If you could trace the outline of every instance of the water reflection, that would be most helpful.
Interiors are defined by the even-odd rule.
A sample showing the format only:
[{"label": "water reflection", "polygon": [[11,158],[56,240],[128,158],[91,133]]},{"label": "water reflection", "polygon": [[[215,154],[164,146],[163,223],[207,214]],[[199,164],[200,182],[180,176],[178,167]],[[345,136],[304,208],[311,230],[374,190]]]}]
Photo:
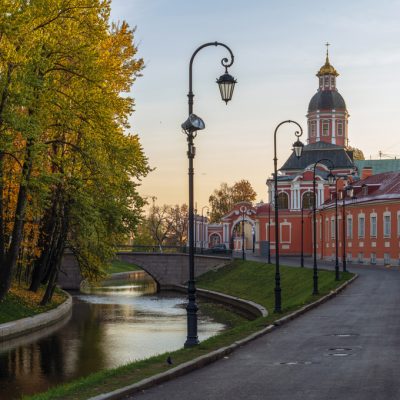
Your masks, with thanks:
[{"label": "water reflection", "polygon": [[[184,295],[173,293],[157,294],[154,282],[144,279],[130,286],[124,282],[111,282],[109,287],[93,290],[89,293],[74,295],[74,303],[72,316],[69,321],[47,331],[33,334],[26,337],[2,343],[0,347],[0,399],[5,400],[21,398],[21,394],[37,393],[57,384],[87,375],[92,372],[121,365],[129,361],[181,348],[186,338],[186,299]],[[215,322],[200,313],[199,318],[199,339],[203,340],[223,329],[223,325]]]}]

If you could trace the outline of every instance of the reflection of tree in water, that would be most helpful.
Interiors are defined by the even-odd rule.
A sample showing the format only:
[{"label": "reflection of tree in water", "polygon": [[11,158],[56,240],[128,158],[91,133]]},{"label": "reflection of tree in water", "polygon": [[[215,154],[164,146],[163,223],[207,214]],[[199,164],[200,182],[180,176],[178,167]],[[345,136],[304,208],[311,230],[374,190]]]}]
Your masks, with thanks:
[{"label": "reflection of tree in water", "polygon": [[75,306],[74,320],[76,320],[74,327],[75,332],[72,337],[79,338],[79,343],[76,356],[76,364],[72,374],[76,377],[85,376],[92,372],[97,371],[106,367],[106,355],[104,352],[103,343],[105,334],[104,330],[105,326],[101,323],[103,319],[102,316],[104,312],[104,305],[101,306],[88,303],[81,302]]},{"label": "reflection of tree in water", "polygon": [[[92,298],[93,303],[74,299],[74,309],[71,319],[58,327],[54,326],[46,333],[33,333],[17,339],[2,343],[0,354],[0,400],[20,399],[23,394],[31,394],[45,391],[50,387],[110,367],[110,363],[115,361],[114,356],[111,352],[114,345],[113,340],[119,341],[118,332],[128,324],[132,323],[146,315],[154,318],[154,312],[151,308],[146,311],[138,311],[131,299],[138,294],[130,290],[120,293],[117,289],[114,293],[110,292],[104,295],[112,297],[107,299],[111,304],[99,304],[96,299]],[[154,295],[156,289],[154,281],[145,278],[135,290],[141,294]],[[110,326],[113,333],[110,337]]]},{"label": "reflection of tree in water", "polygon": [[53,335],[42,340],[38,343],[38,347],[40,354],[40,362],[41,372],[48,377],[53,377],[62,378],[64,375],[64,356],[62,342],[62,338],[58,335]]}]

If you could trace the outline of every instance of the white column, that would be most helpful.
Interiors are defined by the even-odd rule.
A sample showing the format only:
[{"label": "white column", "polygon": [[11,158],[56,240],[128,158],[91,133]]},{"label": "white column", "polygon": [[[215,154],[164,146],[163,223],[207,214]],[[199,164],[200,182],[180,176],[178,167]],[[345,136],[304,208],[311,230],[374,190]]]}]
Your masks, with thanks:
[{"label": "white column", "polygon": [[332,120],[332,144],[336,144],[336,120],[335,115],[333,115]]},{"label": "white column", "polygon": [[223,241],[225,244],[229,244],[229,225],[228,223],[224,223],[223,228]]},{"label": "white column", "polygon": [[290,209],[294,209],[295,208],[294,203],[295,193],[295,189],[292,187],[291,186],[290,193]]}]

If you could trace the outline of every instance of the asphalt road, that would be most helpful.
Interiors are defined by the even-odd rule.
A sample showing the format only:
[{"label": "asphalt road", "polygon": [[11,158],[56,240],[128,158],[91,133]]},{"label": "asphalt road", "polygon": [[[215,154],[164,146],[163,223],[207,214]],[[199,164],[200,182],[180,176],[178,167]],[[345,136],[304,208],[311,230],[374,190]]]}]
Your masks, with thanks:
[{"label": "asphalt road", "polygon": [[[352,271],[359,273],[359,278],[338,296],[315,309],[241,348],[229,356],[206,367],[128,398],[132,399],[205,400],[209,399],[228,400],[249,400],[258,399],[285,400],[400,400],[400,273],[397,268],[389,269],[382,267],[351,267]],[[284,291],[281,299],[284,303]]]}]

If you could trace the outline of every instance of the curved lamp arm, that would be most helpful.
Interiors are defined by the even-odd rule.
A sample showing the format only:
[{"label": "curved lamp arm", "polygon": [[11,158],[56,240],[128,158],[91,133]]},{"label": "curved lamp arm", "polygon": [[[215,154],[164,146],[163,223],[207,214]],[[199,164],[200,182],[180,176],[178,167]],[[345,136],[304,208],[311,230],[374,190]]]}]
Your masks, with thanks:
[{"label": "curved lamp arm", "polygon": [[193,67],[193,62],[195,57],[199,51],[206,47],[213,46],[221,46],[225,48],[229,51],[231,60],[227,58],[222,58],[221,63],[225,70],[232,65],[234,61],[234,57],[233,53],[229,47],[223,43],[215,41],[216,42],[212,42],[206,43],[200,46],[196,49],[191,57],[189,65],[189,91],[188,95],[189,101],[189,115],[193,114],[193,98],[194,96],[192,88],[193,75],[192,71]]}]

